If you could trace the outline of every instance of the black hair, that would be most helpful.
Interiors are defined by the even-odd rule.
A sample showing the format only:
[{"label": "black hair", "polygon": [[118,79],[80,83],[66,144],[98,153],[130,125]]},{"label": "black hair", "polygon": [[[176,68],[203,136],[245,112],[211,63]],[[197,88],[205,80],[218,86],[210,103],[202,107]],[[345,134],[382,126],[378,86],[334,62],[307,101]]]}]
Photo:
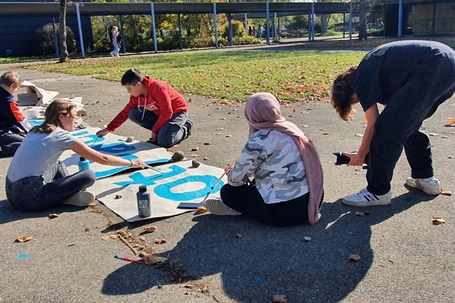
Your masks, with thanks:
[{"label": "black hair", "polygon": [[143,75],[137,69],[133,68],[128,70],[124,73],[124,74],[121,79],[121,84],[122,86],[129,85],[135,85],[139,82],[143,83],[143,79],[144,79]]}]

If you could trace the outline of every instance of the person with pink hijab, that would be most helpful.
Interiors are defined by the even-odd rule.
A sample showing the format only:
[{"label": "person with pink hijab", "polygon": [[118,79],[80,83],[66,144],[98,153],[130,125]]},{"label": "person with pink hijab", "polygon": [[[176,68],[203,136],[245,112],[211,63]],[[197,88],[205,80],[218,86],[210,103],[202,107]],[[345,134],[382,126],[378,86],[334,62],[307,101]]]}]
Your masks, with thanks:
[{"label": "person with pink hijab", "polygon": [[288,121],[282,116],[279,102],[272,94],[261,92],[252,95],[247,101],[244,113],[249,126],[249,138],[233,166],[226,168],[228,183],[223,186],[220,191],[221,199],[210,199],[205,202],[207,210],[216,215],[243,215],[248,216],[268,225],[277,226],[289,226],[305,223],[316,224],[320,217],[319,210],[323,200],[323,173],[318,155],[312,143],[294,123]]}]

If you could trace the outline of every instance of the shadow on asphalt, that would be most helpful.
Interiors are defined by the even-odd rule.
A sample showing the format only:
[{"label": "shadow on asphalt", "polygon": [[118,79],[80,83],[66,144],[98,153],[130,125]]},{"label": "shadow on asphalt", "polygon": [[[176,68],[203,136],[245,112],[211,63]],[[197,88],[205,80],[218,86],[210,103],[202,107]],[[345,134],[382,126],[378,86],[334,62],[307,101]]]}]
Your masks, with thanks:
[{"label": "shadow on asphalt", "polygon": [[[391,206],[360,208],[344,206],[340,200],[330,203],[324,203],[321,212],[322,216],[320,222],[314,226],[305,225],[282,228],[270,227],[241,216],[223,217],[206,214],[195,216],[193,220],[197,222],[185,235],[175,248],[161,255],[182,264],[187,275],[196,278],[217,274],[221,274],[223,290],[229,297],[237,302],[269,302],[272,295],[285,294],[289,302],[338,302],[350,294],[364,278],[370,268],[375,257],[370,245],[372,226],[379,224],[417,204],[435,198],[414,190],[393,199]],[[102,291],[106,295],[123,295],[143,292],[159,283],[156,278],[157,271],[135,264],[128,264],[106,277]],[[349,261],[350,254],[359,254],[362,260],[358,262]],[[370,215],[360,216],[356,215],[355,211],[369,211]],[[305,241],[304,237],[311,237],[311,241]],[[390,262],[384,266],[394,266]]]},{"label": "shadow on asphalt", "polygon": [[54,208],[47,210],[36,212],[24,212],[20,211],[13,207],[13,205],[6,200],[0,200],[0,225],[3,224],[20,220],[33,218],[37,218],[48,217],[50,213],[57,214],[73,212],[77,212],[81,210],[81,208],[74,206],[67,205],[63,205],[60,207]]}]

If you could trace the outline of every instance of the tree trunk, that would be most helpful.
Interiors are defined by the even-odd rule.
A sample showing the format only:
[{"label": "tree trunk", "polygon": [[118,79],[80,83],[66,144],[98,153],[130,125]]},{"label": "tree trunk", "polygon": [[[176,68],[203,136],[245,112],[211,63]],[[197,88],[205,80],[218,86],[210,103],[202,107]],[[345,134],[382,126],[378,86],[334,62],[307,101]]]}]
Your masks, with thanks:
[{"label": "tree trunk", "polygon": [[69,60],[69,55],[67,47],[67,43],[66,20],[66,0],[59,0],[60,6],[60,14],[59,19],[60,17],[59,28],[59,34],[58,32],[59,37],[58,42],[59,40],[59,62],[61,63],[65,62]]},{"label": "tree trunk", "polygon": [[359,40],[365,40],[367,39],[366,28],[366,5],[365,0],[360,0],[359,20]]}]

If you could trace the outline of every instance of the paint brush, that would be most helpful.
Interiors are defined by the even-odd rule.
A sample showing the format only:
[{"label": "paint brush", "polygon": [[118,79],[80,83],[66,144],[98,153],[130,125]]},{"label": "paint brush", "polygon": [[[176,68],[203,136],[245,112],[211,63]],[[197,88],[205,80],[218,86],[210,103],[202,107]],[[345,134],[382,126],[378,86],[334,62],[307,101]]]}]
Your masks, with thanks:
[{"label": "paint brush", "polygon": [[133,263],[136,263],[144,265],[146,264],[144,262],[140,260],[136,260],[128,257],[124,257],[116,254],[114,257],[114,258],[119,259]]},{"label": "paint brush", "polygon": [[145,163],[144,164],[146,167],[147,168],[151,169],[161,174],[163,173],[161,171],[157,169],[152,166],[149,165]]},{"label": "paint brush", "polygon": [[217,180],[212,186],[211,189],[212,191],[214,188],[221,180],[226,174],[226,172],[224,172]]},{"label": "paint brush", "polygon": [[96,137],[91,145],[92,148],[98,140],[99,138],[97,135]]}]

